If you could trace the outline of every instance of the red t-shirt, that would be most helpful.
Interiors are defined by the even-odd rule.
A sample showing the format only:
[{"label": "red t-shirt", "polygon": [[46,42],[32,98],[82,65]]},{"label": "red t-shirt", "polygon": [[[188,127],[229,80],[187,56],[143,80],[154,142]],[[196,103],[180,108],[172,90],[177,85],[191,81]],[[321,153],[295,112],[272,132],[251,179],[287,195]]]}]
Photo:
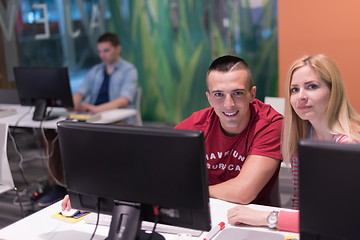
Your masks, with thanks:
[{"label": "red t-shirt", "polygon": [[[277,112],[269,105],[263,103],[256,99],[250,104],[251,114],[250,122],[247,127],[239,134],[235,136],[226,136],[222,131],[220,125],[220,121],[213,108],[207,108],[194,113],[175,127],[176,129],[199,130],[204,132],[206,150],[206,156],[209,180],[209,185],[217,184],[226,181],[235,177],[239,174],[246,158],[250,155],[259,155],[278,159],[282,159],[280,148],[280,143],[282,123],[282,115]],[[253,202],[259,204],[271,205],[269,197],[270,192],[278,176],[278,170],[269,182],[262,190]]]}]

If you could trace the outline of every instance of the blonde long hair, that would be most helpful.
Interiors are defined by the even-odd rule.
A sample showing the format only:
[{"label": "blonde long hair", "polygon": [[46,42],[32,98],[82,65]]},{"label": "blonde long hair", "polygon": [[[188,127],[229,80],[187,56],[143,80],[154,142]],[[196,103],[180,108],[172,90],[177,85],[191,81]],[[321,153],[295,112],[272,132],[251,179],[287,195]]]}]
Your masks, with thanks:
[{"label": "blonde long hair", "polygon": [[330,98],[326,112],[327,126],[330,133],[335,134],[340,134],[348,136],[353,141],[360,141],[360,117],[350,104],[345,92],[341,74],[335,63],[328,57],[322,54],[317,54],[319,55],[304,56],[298,59],[293,63],[288,72],[286,77],[285,110],[283,131],[282,144],[283,160],[288,163],[291,162],[291,158],[297,153],[299,140],[307,137],[308,131],[310,124],[309,120],[302,120],[295,112],[291,106],[290,101],[290,87],[293,74],[298,69],[304,66],[309,66],[319,73],[321,78],[325,81],[330,90]]}]

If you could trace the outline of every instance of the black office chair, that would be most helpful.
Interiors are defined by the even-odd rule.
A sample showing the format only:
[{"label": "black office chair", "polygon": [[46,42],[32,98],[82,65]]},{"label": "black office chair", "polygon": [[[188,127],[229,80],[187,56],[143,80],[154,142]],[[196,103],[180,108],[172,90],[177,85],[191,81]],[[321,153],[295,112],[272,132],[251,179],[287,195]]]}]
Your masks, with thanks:
[{"label": "black office chair", "polygon": [[272,206],[279,207],[281,207],[281,201],[279,187],[279,179],[277,179],[271,192],[270,193],[270,200],[272,204]]}]

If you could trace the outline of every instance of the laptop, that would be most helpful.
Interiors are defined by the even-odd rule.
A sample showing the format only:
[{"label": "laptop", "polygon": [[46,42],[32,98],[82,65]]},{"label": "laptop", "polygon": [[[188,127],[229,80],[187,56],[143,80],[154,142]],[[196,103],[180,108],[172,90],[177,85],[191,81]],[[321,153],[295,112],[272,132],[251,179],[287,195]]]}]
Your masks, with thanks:
[{"label": "laptop", "polygon": [[307,240],[314,239],[321,240],[360,239],[358,227],[360,226],[360,144],[347,144],[328,142],[321,142],[308,140],[300,141],[299,148],[299,184],[300,190],[299,194],[300,204],[300,240]]}]

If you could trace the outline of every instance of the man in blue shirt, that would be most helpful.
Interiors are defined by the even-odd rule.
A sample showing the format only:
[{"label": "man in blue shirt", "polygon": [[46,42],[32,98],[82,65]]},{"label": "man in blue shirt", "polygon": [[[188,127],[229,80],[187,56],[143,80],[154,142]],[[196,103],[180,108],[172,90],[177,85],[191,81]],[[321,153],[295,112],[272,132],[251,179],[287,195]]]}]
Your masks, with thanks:
[{"label": "man in blue shirt", "polygon": [[97,40],[97,50],[102,63],[95,65],[86,76],[82,84],[78,88],[73,96],[74,106],[76,111],[89,111],[95,113],[101,112],[107,110],[119,108],[135,108],[134,102],[137,89],[138,75],[136,68],[130,63],[121,58],[120,59],[121,45],[116,35],[112,33],[105,33]]},{"label": "man in blue shirt", "polygon": [[[90,69],[81,85],[76,90],[73,99],[75,111],[98,113],[104,111],[119,108],[135,108],[135,99],[137,90],[138,78],[138,74],[136,68],[130,63],[121,58],[120,59],[121,45],[116,35],[112,33],[105,33],[98,38],[97,45],[97,49],[101,62]],[[58,184],[54,184],[54,179],[50,178],[51,187],[51,191],[47,193],[44,197],[39,200],[38,205],[44,207],[49,205],[63,198],[66,193],[66,189]],[[53,177],[57,179],[59,184],[64,183],[64,178],[61,158],[57,144],[54,148],[54,155],[49,162],[49,167]],[[55,139],[56,133],[47,131],[47,139]],[[129,118],[123,121],[129,124],[134,123],[135,118]]]}]

